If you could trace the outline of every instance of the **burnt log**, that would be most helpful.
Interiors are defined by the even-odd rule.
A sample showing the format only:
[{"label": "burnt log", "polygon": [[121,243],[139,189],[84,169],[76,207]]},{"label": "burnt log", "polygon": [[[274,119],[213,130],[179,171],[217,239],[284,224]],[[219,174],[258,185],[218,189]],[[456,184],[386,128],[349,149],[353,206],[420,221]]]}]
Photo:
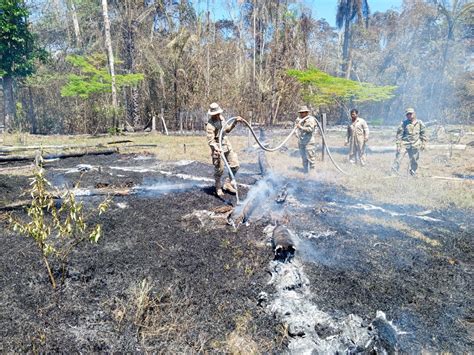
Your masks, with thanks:
[{"label": "burnt log", "polygon": [[275,202],[281,204],[285,202],[288,195],[288,191],[287,186],[289,184],[285,184],[280,190],[275,200]]},{"label": "burnt log", "polygon": [[272,246],[275,254],[274,260],[277,260],[285,262],[289,260],[294,256],[296,249],[294,241],[291,233],[288,228],[284,225],[277,225],[274,230],[272,236]]},{"label": "burnt log", "polygon": [[[69,153],[61,153],[47,154],[43,156],[43,159],[61,159],[73,157],[80,157],[88,155],[108,155],[113,154],[118,152],[117,148],[112,149],[100,150],[91,150],[83,152]],[[11,155],[9,156],[0,156],[0,162],[26,161],[35,159],[35,156],[15,155]]]}]

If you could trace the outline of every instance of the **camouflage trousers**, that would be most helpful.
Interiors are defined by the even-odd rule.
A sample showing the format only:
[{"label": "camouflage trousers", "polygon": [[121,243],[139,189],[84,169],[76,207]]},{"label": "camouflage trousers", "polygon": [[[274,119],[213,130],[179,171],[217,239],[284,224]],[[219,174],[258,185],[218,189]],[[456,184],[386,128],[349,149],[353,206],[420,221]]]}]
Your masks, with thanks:
[{"label": "camouflage trousers", "polygon": [[396,155],[395,160],[393,164],[392,169],[398,172],[400,168],[401,162],[403,158],[407,153],[409,158],[410,164],[410,173],[411,175],[415,175],[418,167],[419,151],[421,151],[417,148],[412,146],[405,147],[407,146],[403,146],[397,151]]},{"label": "camouflage trousers", "polygon": [[314,143],[309,143],[307,144],[299,144],[299,149],[302,160],[303,166],[303,168],[305,172],[309,172],[310,170],[315,168],[316,154],[316,148]]},{"label": "camouflage trousers", "polygon": [[[224,173],[225,165],[224,161],[219,154],[214,153],[212,155],[212,162],[214,166],[214,172],[215,184],[216,190],[221,188],[221,178]],[[237,155],[232,149],[224,153],[226,159],[234,175],[236,174],[240,166]]]}]

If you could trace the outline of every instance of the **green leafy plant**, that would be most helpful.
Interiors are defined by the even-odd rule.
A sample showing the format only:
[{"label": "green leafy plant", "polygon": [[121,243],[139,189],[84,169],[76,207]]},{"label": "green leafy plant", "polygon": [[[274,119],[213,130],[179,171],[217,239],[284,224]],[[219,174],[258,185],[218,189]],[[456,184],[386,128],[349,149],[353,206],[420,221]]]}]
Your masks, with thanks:
[{"label": "green leafy plant", "polygon": [[82,202],[77,202],[73,192],[68,191],[61,196],[62,205],[58,209],[55,204],[55,195],[48,190],[50,184],[44,174],[41,155],[39,156],[29,192],[32,198],[30,206],[26,210],[28,217],[23,220],[11,214],[9,219],[10,225],[14,231],[27,237],[32,238],[40,251],[42,260],[46,268],[53,290],[57,285],[56,278],[53,272],[52,263],[60,264],[62,271],[62,282],[64,280],[69,255],[74,249],[87,240],[93,243],[97,243],[102,234],[101,224],[88,226],[87,220],[94,214],[100,215],[108,209],[110,202],[109,198],[103,201],[91,214],[86,216]]},{"label": "green leafy plant", "polygon": [[356,103],[384,101],[393,97],[393,92],[397,86],[379,86],[369,83],[355,81],[333,76],[315,68],[306,70],[297,70],[295,69],[287,70],[288,75],[295,78],[306,87],[304,96],[307,101],[311,102],[315,105],[327,105],[338,104],[342,101],[347,101],[351,100]]},{"label": "green leafy plant", "polygon": [[[111,92],[111,85],[112,79],[107,69],[107,65],[106,56],[101,54],[95,54],[90,56],[69,55],[66,59],[74,67],[79,69],[79,74],[72,74],[68,75],[66,84],[61,89],[61,95],[64,97],[79,97],[85,99],[89,98],[91,95]],[[136,86],[140,81],[144,79],[144,75],[139,72],[134,74],[116,74],[115,77],[117,88],[132,86]]]}]

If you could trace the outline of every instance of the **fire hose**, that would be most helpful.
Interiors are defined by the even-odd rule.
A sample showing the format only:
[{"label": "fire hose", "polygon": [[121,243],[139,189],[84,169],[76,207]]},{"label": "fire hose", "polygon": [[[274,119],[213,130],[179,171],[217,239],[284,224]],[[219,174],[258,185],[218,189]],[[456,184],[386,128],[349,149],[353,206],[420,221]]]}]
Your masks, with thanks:
[{"label": "fire hose", "polygon": [[[219,148],[221,157],[223,160],[231,178],[231,183],[236,191],[236,195],[237,203],[240,203],[239,198],[237,183],[234,175],[225,156],[222,145],[223,133],[226,127],[234,123],[237,119],[237,117],[232,117],[226,121],[219,133]],[[266,147],[258,138],[250,123],[245,120],[244,118],[239,121],[242,122],[248,127],[259,147],[268,152],[273,152],[278,150],[282,148],[296,131],[298,127],[295,125],[291,132],[288,135],[279,145],[273,148]],[[324,144],[327,153],[331,161],[338,171],[345,175],[349,175],[345,171],[340,168],[333,158],[329,150],[325,135],[318,121],[316,119],[317,126],[321,134]],[[311,116],[306,116],[308,117],[302,119],[299,123],[305,122],[304,121]]]}]

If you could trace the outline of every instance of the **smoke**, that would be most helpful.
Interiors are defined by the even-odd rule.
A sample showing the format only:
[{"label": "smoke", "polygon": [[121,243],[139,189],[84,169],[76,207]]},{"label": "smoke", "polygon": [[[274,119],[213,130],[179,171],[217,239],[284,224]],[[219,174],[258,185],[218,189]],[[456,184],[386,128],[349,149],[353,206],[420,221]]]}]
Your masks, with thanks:
[{"label": "smoke", "polygon": [[241,215],[244,221],[253,220],[257,220],[267,215],[273,215],[271,214],[282,207],[276,204],[275,199],[278,193],[278,189],[284,185],[284,181],[282,177],[270,172],[262,179],[250,188],[245,199],[235,208],[231,218],[235,220]]},{"label": "smoke", "polygon": [[155,196],[170,193],[176,193],[188,191],[197,188],[203,188],[208,186],[207,184],[190,181],[191,182],[158,182],[150,184],[149,185],[145,184],[141,186],[138,186],[133,189],[133,192],[140,195],[151,196]]}]

